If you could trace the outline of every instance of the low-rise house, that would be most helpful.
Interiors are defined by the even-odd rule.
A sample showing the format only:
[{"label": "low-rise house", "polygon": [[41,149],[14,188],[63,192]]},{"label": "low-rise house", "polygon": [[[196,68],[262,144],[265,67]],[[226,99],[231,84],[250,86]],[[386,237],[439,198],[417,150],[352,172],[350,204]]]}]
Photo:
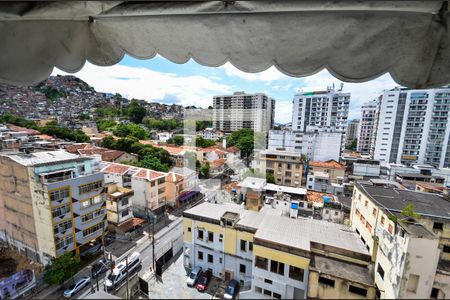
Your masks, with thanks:
[{"label": "low-rise house", "polygon": [[253,177],[247,177],[240,183],[238,185],[240,189],[241,196],[241,200],[245,203],[245,207],[250,210],[259,211],[263,207],[264,199],[264,195],[266,183],[266,179],[259,178]]},{"label": "low-rise house", "polygon": [[135,191],[132,197],[133,209],[133,214],[136,216],[146,218],[151,215],[156,215],[164,212],[166,203],[166,192],[165,194],[166,185],[165,180],[167,173],[160,172],[148,169],[135,167],[116,163],[105,163],[106,166],[101,170],[105,175],[105,183],[115,183],[121,187],[130,188]]},{"label": "low-rise house", "polygon": [[187,167],[174,167],[168,172],[172,172],[183,176],[185,180],[184,179],[185,189],[187,191],[198,191],[199,189],[199,180],[198,173],[194,170],[191,169]]},{"label": "low-rise house", "polygon": [[221,131],[213,129],[214,128],[207,128],[202,132],[202,136],[204,139],[217,140],[223,137],[224,135]]},{"label": "low-rise house", "polygon": [[186,190],[186,182],[184,176],[173,172],[169,172],[166,176],[166,204],[172,207],[177,207],[178,205],[178,199],[182,193]]},{"label": "low-rise house", "polygon": [[108,227],[109,231],[113,233],[120,230],[123,224],[133,218],[132,203],[131,197],[134,195],[134,191],[132,189],[124,188],[119,186],[115,183],[110,183],[106,185],[106,205],[107,213]]}]

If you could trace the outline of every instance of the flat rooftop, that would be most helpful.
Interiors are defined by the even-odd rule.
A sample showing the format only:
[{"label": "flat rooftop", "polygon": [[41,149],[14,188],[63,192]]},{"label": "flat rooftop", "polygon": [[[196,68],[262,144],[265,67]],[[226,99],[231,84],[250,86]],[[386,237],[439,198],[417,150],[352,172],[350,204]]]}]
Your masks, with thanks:
[{"label": "flat rooftop", "polygon": [[238,184],[238,186],[246,188],[249,188],[257,190],[263,190],[265,185],[266,185],[267,180],[263,178],[251,177],[246,177],[242,182]]},{"label": "flat rooftop", "polygon": [[60,163],[77,160],[83,161],[84,160],[90,160],[90,158],[83,158],[78,155],[69,153],[64,150],[58,150],[54,151],[35,152],[27,154],[25,153],[21,153],[10,155],[2,155],[8,157],[12,160],[24,166],[33,166],[49,164],[55,164]]},{"label": "flat rooftop", "polygon": [[205,202],[184,212],[182,216],[204,218],[219,222],[223,215],[227,213],[239,213],[239,218],[235,226],[240,226],[252,229],[256,231],[255,238],[291,247],[302,250],[310,251],[310,243],[313,242],[351,251],[366,255],[370,255],[368,251],[357,234],[348,227],[344,225],[337,224],[321,220],[316,220],[308,218],[304,218],[292,219],[285,216],[281,216],[281,211],[270,208],[264,208],[258,212],[245,209],[243,206],[231,203],[221,204],[216,204]]},{"label": "flat rooftop", "polygon": [[278,150],[265,150],[260,152],[261,155],[269,155],[286,156],[301,157],[302,155],[301,153],[297,152],[280,151]]},{"label": "flat rooftop", "polygon": [[357,183],[356,187],[369,197],[389,211],[396,212],[401,212],[407,204],[412,203],[414,206],[416,213],[426,216],[431,216],[450,219],[450,202],[446,200],[442,197],[436,194],[411,191],[394,188],[389,188],[374,186],[364,185]]}]

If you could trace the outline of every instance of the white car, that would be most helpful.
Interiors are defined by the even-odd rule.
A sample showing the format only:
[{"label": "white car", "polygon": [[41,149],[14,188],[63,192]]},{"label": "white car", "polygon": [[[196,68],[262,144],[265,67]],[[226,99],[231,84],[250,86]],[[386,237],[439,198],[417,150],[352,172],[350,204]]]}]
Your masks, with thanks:
[{"label": "white car", "polygon": [[64,292],[64,297],[69,298],[71,297],[81,290],[86,286],[89,285],[91,280],[90,277],[81,277],[77,282],[72,285],[66,290]]},{"label": "white car", "polygon": [[192,270],[189,275],[186,282],[187,284],[187,286],[191,287],[195,286],[196,283],[200,276],[201,276],[202,272],[202,268],[198,266],[193,269]]}]

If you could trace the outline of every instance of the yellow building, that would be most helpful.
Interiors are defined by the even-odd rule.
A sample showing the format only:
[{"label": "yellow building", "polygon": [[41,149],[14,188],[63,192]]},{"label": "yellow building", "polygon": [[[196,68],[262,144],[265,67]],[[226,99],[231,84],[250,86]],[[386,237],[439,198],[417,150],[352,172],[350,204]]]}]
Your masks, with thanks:
[{"label": "yellow building", "polygon": [[253,167],[261,173],[266,174],[272,174],[275,180],[275,184],[293,187],[302,187],[303,167],[303,157],[300,153],[283,151],[269,150],[258,152],[253,163]]},{"label": "yellow building", "polygon": [[[265,207],[258,212],[244,209],[242,206],[234,204],[221,204],[203,203],[184,212],[183,217],[184,243],[184,266],[189,269],[200,265],[203,270],[211,269],[214,275],[226,280],[235,279],[241,283],[241,298],[304,298],[308,297],[323,298],[374,298],[375,288],[369,272],[370,256],[367,250],[356,234],[343,225],[305,218],[293,219],[282,216],[280,210]],[[333,289],[324,283],[325,278],[336,283]]]},{"label": "yellow building", "polygon": [[[357,184],[354,189],[351,212],[351,223],[370,252],[374,263],[374,278],[381,298],[447,298],[450,294],[450,274],[448,266],[450,259],[450,203],[440,195],[399,189]],[[414,213],[421,217],[405,215],[405,207],[414,207]]]}]

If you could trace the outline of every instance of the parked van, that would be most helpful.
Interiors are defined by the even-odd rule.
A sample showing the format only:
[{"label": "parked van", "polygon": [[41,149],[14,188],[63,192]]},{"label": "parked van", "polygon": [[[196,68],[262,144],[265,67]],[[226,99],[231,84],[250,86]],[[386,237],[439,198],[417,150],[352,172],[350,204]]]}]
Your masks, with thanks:
[{"label": "parked van", "polygon": [[105,281],[105,286],[109,289],[113,289],[126,279],[127,273],[130,274],[141,265],[141,255],[137,252],[133,252],[128,258],[128,269],[126,260],[124,260],[115,267],[112,272],[110,271]]}]

